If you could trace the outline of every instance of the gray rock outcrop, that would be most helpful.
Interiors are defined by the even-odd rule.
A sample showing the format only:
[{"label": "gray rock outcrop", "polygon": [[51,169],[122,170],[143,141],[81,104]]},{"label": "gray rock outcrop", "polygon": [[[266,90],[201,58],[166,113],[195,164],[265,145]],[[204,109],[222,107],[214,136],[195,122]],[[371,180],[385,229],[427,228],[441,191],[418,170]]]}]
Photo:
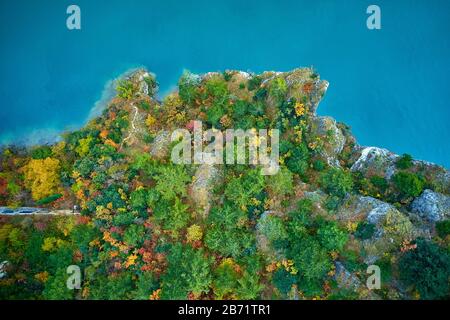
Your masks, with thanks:
[{"label": "gray rock outcrop", "polygon": [[211,191],[214,184],[221,177],[221,172],[217,166],[210,165],[206,164],[202,164],[197,168],[195,175],[195,179],[191,185],[190,189],[190,193],[193,201],[198,207],[203,209],[203,215],[205,218],[208,214],[210,209]]},{"label": "gray rock outcrop", "polygon": [[311,133],[315,136],[329,136],[323,150],[321,151],[321,155],[325,158],[326,162],[330,165],[340,167],[339,162],[337,159],[337,155],[341,153],[345,145],[346,139],[340,128],[339,129],[336,122],[333,118],[325,116],[321,116],[313,118],[311,128]]},{"label": "gray rock outcrop", "polygon": [[435,222],[450,218],[450,197],[444,195],[433,191],[426,188],[421,195],[412,202],[411,209],[412,212],[417,214],[420,218],[424,219],[430,222]]},{"label": "gray rock outcrop", "polygon": [[170,139],[170,133],[167,131],[163,130],[158,133],[155,138],[151,146],[150,154],[154,157],[158,159],[162,159],[168,156],[169,151]]}]

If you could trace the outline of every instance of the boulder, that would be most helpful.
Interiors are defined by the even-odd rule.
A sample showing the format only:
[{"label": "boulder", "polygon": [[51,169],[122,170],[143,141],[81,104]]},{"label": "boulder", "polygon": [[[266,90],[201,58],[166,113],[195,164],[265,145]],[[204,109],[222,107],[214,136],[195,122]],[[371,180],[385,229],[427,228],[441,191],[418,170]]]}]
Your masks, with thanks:
[{"label": "boulder", "polygon": [[7,274],[6,269],[8,265],[8,261],[4,260],[6,261],[1,262],[0,265],[0,279],[1,279],[7,276]]},{"label": "boulder", "polygon": [[350,171],[359,172],[364,174],[371,173],[375,174],[379,176],[383,176],[387,179],[390,179],[395,172],[395,162],[399,156],[393,153],[386,149],[375,147],[363,147],[360,152],[362,152],[360,156],[352,166]]},{"label": "boulder", "polygon": [[[356,172],[360,172],[366,176],[371,176],[375,175],[385,177],[388,181],[398,170],[396,163],[400,156],[386,149],[375,147],[366,147],[356,146],[352,158],[354,162],[351,167],[351,171]],[[450,172],[441,166],[422,160],[412,160],[412,172],[420,172],[438,191],[445,193],[450,193]]]},{"label": "boulder", "polygon": [[412,240],[419,236],[426,236],[428,233],[424,230],[420,230],[414,225],[410,219],[409,214],[402,213],[390,204],[371,197],[356,196],[352,196],[347,198],[345,203],[338,212],[337,218],[344,223],[348,221],[355,222],[365,221],[375,225],[375,231],[372,237],[361,241],[365,253],[364,262],[369,265],[374,263],[387,252],[394,250],[400,246],[402,242]]},{"label": "boulder", "polygon": [[168,131],[162,130],[156,136],[151,146],[150,153],[152,156],[158,159],[162,159],[167,157],[169,152],[170,138],[170,134]]},{"label": "boulder", "polygon": [[353,290],[351,291],[356,291],[362,284],[358,277],[347,270],[341,262],[337,261],[335,263],[335,272],[334,279],[335,279],[337,283],[339,288],[343,288]]},{"label": "boulder", "polygon": [[326,137],[324,147],[321,154],[325,159],[328,164],[334,166],[340,166],[336,156],[341,153],[344,147],[346,140],[345,136],[341,130],[337,125],[336,120],[330,117],[324,116],[312,118],[311,127],[311,132],[312,136],[317,136]]},{"label": "boulder", "polygon": [[283,213],[270,210],[263,212],[258,220],[256,227],[256,241],[258,249],[262,252],[268,257],[273,260],[281,260],[285,259],[285,255],[284,250],[280,249],[276,250],[271,246],[270,241],[267,236],[264,230],[269,218],[272,216],[277,216],[280,217]]},{"label": "boulder", "polygon": [[143,69],[137,69],[133,74],[129,76],[129,80],[136,84],[138,88],[137,94],[143,96],[153,96],[153,94],[158,90],[157,86],[156,88],[150,88],[148,84],[147,79],[155,79],[155,75]]},{"label": "boulder", "polygon": [[372,207],[371,211],[368,213],[367,217],[367,221],[370,223],[374,224],[378,224],[381,219],[391,210],[395,210],[397,211],[392,205],[370,197],[363,197],[366,198],[370,198],[366,200]]},{"label": "boulder", "polygon": [[213,184],[216,182],[220,175],[220,170],[216,166],[205,164],[201,164],[198,168],[195,173],[195,178],[190,187],[190,192],[191,198],[198,208],[203,209],[203,216],[205,217],[209,214],[210,206],[211,192]]},{"label": "boulder", "polygon": [[366,285],[354,274],[348,271],[342,263],[336,260],[335,265],[335,273],[334,278],[337,283],[338,287],[342,289],[346,289],[358,293],[359,298],[363,300],[379,300],[380,298],[376,293],[368,289]]},{"label": "boulder", "polygon": [[339,220],[348,221],[361,220],[366,219],[369,223],[377,224],[384,215],[391,210],[397,210],[390,204],[382,201],[368,196],[350,196],[346,198],[345,203],[341,207],[337,215]]},{"label": "boulder", "polygon": [[417,214],[420,218],[424,219],[429,222],[435,222],[450,218],[450,197],[433,191],[426,188],[421,195],[412,202],[411,209],[412,212]]}]

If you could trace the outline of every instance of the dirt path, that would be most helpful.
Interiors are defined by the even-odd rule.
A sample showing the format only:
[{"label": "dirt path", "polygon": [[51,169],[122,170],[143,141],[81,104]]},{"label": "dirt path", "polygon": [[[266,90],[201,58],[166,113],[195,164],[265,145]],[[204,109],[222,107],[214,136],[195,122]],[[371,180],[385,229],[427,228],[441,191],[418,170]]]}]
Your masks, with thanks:
[{"label": "dirt path", "polygon": [[120,148],[121,150],[124,144],[124,143],[133,138],[138,131],[138,128],[136,127],[136,123],[139,112],[137,107],[136,107],[133,102],[131,105],[132,106],[134,110],[134,114],[131,123],[131,128],[128,135],[122,142],[120,146]]}]

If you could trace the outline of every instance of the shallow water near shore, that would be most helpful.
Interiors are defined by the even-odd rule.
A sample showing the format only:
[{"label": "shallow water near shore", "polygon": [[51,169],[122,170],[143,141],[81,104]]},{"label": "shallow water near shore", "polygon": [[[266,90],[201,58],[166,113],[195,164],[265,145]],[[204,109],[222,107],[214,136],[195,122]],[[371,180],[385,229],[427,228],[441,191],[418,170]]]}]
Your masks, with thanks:
[{"label": "shallow water near shore", "polygon": [[449,106],[450,58],[450,1],[376,0],[382,11],[382,30],[368,31],[366,24],[368,2],[359,0],[343,1],[332,0],[312,1],[166,1],[76,1],[82,12],[82,31],[68,31],[65,24],[67,3],[48,0],[22,1],[0,2],[0,94],[2,98],[0,110],[0,143],[26,142],[37,143],[50,139],[63,130],[81,127],[96,108],[100,108],[112,93],[108,83],[130,69],[143,66],[157,75],[161,96],[172,90],[184,68],[198,73],[231,69],[259,72],[266,70],[287,71],[297,67],[314,66],[321,78],[330,81],[330,87],[318,110],[319,115],[329,115],[351,126],[360,144],[384,147],[398,153],[410,153],[416,158],[434,162],[450,168],[450,110]]}]

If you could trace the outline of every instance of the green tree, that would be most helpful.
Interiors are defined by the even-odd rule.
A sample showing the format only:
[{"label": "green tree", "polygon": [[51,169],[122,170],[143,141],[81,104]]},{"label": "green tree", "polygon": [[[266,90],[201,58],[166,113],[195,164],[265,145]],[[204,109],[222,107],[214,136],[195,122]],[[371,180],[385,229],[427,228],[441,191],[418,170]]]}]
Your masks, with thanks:
[{"label": "green tree", "polygon": [[262,82],[262,78],[259,76],[256,75],[252,77],[248,80],[248,84],[247,86],[249,91],[252,91],[260,87],[260,86]]},{"label": "green tree", "polygon": [[440,221],[436,223],[436,230],[439,236],[439,237],[444,238],[448,235],[450,234],[450,220],[443,220],[445,221]]},{"label": "green tree", "polygon": [[182,101],[188,104],[192,104],[199,96],[197,89],[202,79],[197,75],[193,74],[187,70],[185,70],[179,80],[178,86],[179,88],[179,95]]},{"label": "green tree", "polygon": [[165,230],[177,231],[187,225],[190,219],[190,214],[188,211],[189,205],[183,204],[180,199],[176,198],[173,204],[169,204],[169,202],[165,201],[159,201],[155,207],[154,214],[155,219],[162,224]]},{"label": "green tree", "polygon": [[374,224],[363,221],[358,224],[355,234],[355,238],[356,237],[362,240],[366,240],[372,238],[373,234],[374,235],[376,227]]},{"label": "green tree", "polygon": [[322,171],[326,168],[326,163],[322,160],[318,159],[313,162],[313,166],[314,170],[321,172]]},{"label": "green tree", "polygon": [[317,235],[321,245],[329,251],[336,251],[340,252],[343,248],[348,240],[348,235],[343,231],[339,228],[335,222],[327,222],[318,228]]},{"label": "green tree", "polygon": [[208,248],[221,254],[221,255],[234,257],[234,258],[242,256],[246,252],[244,251],[248,249],[254,245],[254,235],[244,228],[225,228],[222,226],[217,225],[213,225],[208,228],[205,238],[205,244]]},{"label": "green tree", "polygon": [[153,273],[149,272],[143,272],[143,273],[139,275],[138,279],[136,282],[136,289],[133,293],[133,299],[142,300],[148,300],[150,296],[153,292],[159,288],[159,284],[155,277]]},{"label": "green tree", "polygon": [[158,173],[155,177],[156,182],[155,190],[159,192],[164,200],[173,200],[177,197],[181,196],[182,197],[186,196],[186,189],[187,183],[191,181],[190,176],[186,172],[183,166],[175,165],[168,166],[162,166],[158,169]]},{"label": "green tree", "polygon": [[283,240],[287,239],[288,235],[282,219],[278,216],[268,215],[269,216],[262,217],[259,222],[259,228],[260,232],[266,236],[268,240],[272,243],[278,240]]},{"label": "green tree", "polygon": [[419,293],[421,298],[428,300],[449,298],[450,286],[449,287],[450,273],[450,258],[449,253],[432,242],[422,239],[416,240],[417,248],[404,253],[399,262],[400,278],[406,285],[414,287]]},{"label": "green tree", "polygon": [[210,249],[226,256],[238,257],[244,254],[245,250],[248,249],[254,245],[254,234],[247,228],[248,218],[246,213],[240,209],[226,203],[223,208],[217,207],[212,208],[208,218],[208,226],[205,237],[205,245]]},{"label": "green tree", "polygon": [[312,227],[311,226],[310,216],[312,212],[313,204],[310,199],[303,199],[298,202],[297,206],[297,210],[293,211],[288,214],[289,219],[287,223],[287,228],[290,241],[297,241],[299,237],[308,233],[308,229]]},{"label": "green tree", "polygon": [[58,270],[66,268],[73,263],[74,248],[67,243],[63,243],[63,244],[50,254],[48,256],[46,263],[48,271],[56,274]]},{"label": "green tree", "polygon": [[383,195],[386,191],[388,187],[388,183],[384,177],[374,176],[373,175],[370,179],[370,183],[374,186],[381,195]]},{"label": "green tree", "polygon": [[290,292],[292,287],[297,281],[296,277],[288,272],[283,268],[279,268],[272,276],[272,282],[282,295],[285,296]]},{"label": "green tree", "polygon": [[126,244],[133,247],[137,247],[144,242],[145,229],[143,225],[133,224],[132,224],[125,230],[123,238],[125,243]]},{"label": "green tree", "polygon": [[238,285],[238,278],[239,276],[235,269],[235,265],[231,259],[227,259],[221,263],[214,271],[213,275],[214,275],[212,286],[214,290],[215,295],[217,299],[224,299],[235,293],[236,289]]},{"label": "green tree", "polygon": [[47,267],[46,264],[48,257],[41,249],[43,244],[45,235],[44,232],[33,230],[30,235],[24,250],[24,257],[28,262],[30,266],[30,272],[37,272]]},{"label": "green tree", "polygon": [[43,147],[38,147],[32,150],[31,155],[32,158],[35,159],[45,159],[52,156],[52,150],[50,146],[41,146]]},{"label": "green tree", "polygon": [[136,92],[137,90],[135,86],[130,80],[122,79],[121,81],[120,79],[116,88],[119,97],[120,97],[127,100],[131,99]]},{"label": "green tree", "polygon": [[282,167],[277,174],[273,175],[267,177],[267,184],[272,192],[279,197],[283,197],[286,195],[292,194],[293,190],[293,174],[286,167]]},{"label": "green tree", "polygon": [[145,211],[147,208],[147,190],[143,188],[135,190],[130,194],[130,202],[131,206],[134,210],[141,211]]},{"label": "green tree", "polygon": [[420,178],[415,174],[407,172],[398,172],[392,178],[397,188],[402,196],[411,197],[416,197],[420,195],[422,191],[424,186],[424,182],[422,178]]},{"label": "green tree", "polygon": [[321,175],[320,180],[320,184],[325,191],[332,195],[342,198],[349,192],[353,189],[353,180],[351,174],[343,170],[338,168],[330,167]]},{"label": "green tree", "polygon": [[308,149],[305,143],[301,143],[295,146],[288,145],[290,153],[290,156],[287,158],[286,163],[287,168],[292,172],[301,175],[305,175],[306,172],[309,166],[309,158],[310,158]]},{"label": "green tree", "polygon": [[114,215],[113,220],[113,224],[117,226],[124,226],[129,225],[133,223],[136,217],[132,212],[121,212]]},{"label": "green tree", "polygon": [[178,244],[173,245],[167,258],[168,264],[168,268],[166,272],[161,278],[162,286],[161,299],[187,299],[188,294],[191,293],[198,297],[203,293],[207,293],[212,280],[211,270],[210,272],[211,259],[205,256],[204,251],[195,249],[188,245]]},{"label": "green tree", "polygon": [[208,108],[206,112],[208,121],[212,126],[217,127],[218,127],[220,123],[220,119],[226,114],[226,109],[221,105],[214,105],[209,108]]},{"label": "green tree", "polygon": [[87,178],[90,174],[95,168],[97,164],[93,159],[86,157],[85,157],[75,161],[74,166],[74,170],[78,172],[82,177]]},{"label": "green tree", "polygon": [[131,272],[124,272],[118,273],[106,276],[104,275],[97,275],[90,281],[89,290],[89,298],[95,300],[121,300],[132,299],[135,287]]},{"label": "green tree", "polygon": [[275,77],[270,84],[269,90],[269,94],[275,98],[277,102],[282,102],[287,92],[287,85],[285,79],[281,77]]},{"label": "green tree", "polygon": [[39,205],[45,205],[53,202],[59,199],[64,195],[60,194],[54,194],[47,197],[43,198],[36,202]]},{"label": "green tree", "polygon": [[144,77],[143,81],[144,80],[148,87],[148,95],[152,97],[152,96],[156,94],[158,87],[159,84],[158,83],[154,75],[147,75],[149,76]]},{"label": "green tree", "polygon": [[309,296],[317,295],[322,293],[322,284],[325,277],[331,269],[332,265],[330,258],[326,250],[320,245],[318,241],[311,237],[302,237],[295,241],[291,242],[291,247],[288,253],[288,257],[292,259],[298,271],[299,280],[298,281],[299,289]]},{"label": "green tree", "polygon": [[244,208],[250,205],[251,198],[255,197],[263,190],[265,185],[264,180],[264,176],[260,174],[260,170],[251,170],[239,177],[232,177],[228,183],[225,188],[225,196],[239,208]]},{"label": "green tree", "polygon": [[87,137],[78,141],[78,145],[75,150],[78,154],[80,157],[84,157],[90,152],[92,145],[93,141],[93,137],[91,136],[89,136]]},{"label": "green tree", "polygon": [[259,282],[260,280],[259,275],[255,273],[251,273],[245,270],[242,277],[238,279],[238,286],[236,290],[237,295],[239,299],[247,300],[254,299],[258,299],[260,292],[264,289],[263,285]]},{"label": "green tree", "polygon": [[203,94],[203,98],[205,99],[209,97],[213,99],[213,105],[225,107],[225,102],[227,102],[229,93],[228,90],[226,81],[218,77],[214,77],[214,78],[208,80],[205,84],[205,93]]},{"label": "green tree", "polygon": [[67,280],[69,276],[66,272],[66,268],[59,268],[54,276],[51,276],[47,281],[44,289],[42,293],[44,299],[51,300],[69,300],[73,299],[74,290],[68,289],[67,284]]},{"label": "green tree", "polygon": [[413,166],[412,160],[412,156],[408,154],[403,154],[396,162],[396,167],[399,169],[407,169]]}]

